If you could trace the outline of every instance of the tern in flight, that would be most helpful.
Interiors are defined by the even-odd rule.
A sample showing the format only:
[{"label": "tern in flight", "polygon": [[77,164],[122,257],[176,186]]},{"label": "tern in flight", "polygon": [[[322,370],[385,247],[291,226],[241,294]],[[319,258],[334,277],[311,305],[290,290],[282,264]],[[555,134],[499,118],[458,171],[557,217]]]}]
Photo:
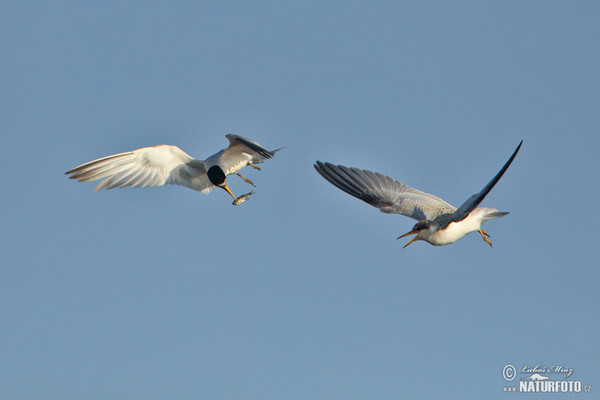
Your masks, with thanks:
[{"label": "tern in flight", "polygon": [[403,248],[415,241],[422,240],[436,246],[451,244],[472,232],[479,232],[483,240],[491,246],[490,235],[481,229],[482,224],[488,220],[505,216],[509,212],[501,212],[494,208],[477,207],[506,171],[517,154],[523,142],[522,140],[516,149],[502,168],[483,189],[466,200],[458,209],[445,201],[435,196],[418,190],[388,176],[375,172],[317,161],[314,167],[323,177],[338,188],[355,197],[362,200],[386,213],[395,213],[407,216],[419,221],[408,233],[401,235],[398,239],[411,235],[416,234]]},{"label": "tern in flight", "polygon": [[69,178],[85,182],[103,179],[94,190],[120,188],[128,186],[135,187],[152,187],[170,184],[184,186],[207,194],[215,187],[222,188],[234,198],[233,205],[239,205],[247,200],[253,192],[236,197],[228,186],[226,176],[234,173],[251,185],[255,186],[252,181],[242,176],[238,171],[247,166],[260,170],[255,164],[261,163],[266,159],[272,158],[279,149],[268,151],[255,141],[238,135],[228,134],[229,146],[204,160],[196,160],[174,145],[161,145],[146,147],[131,151],[105,157],[86,163],[66,172]]}]

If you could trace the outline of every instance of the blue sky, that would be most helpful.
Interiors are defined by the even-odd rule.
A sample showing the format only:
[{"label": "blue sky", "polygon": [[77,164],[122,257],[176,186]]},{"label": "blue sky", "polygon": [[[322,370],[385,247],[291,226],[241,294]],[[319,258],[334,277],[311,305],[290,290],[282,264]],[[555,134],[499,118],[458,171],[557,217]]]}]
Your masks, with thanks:
[{"label": "blue sky", "polygon": [[[0,3],[0,117],[3,196],[1,241],[0,302],[2,353],[0,357],[0,396],[4,399],[223,399],[508,398],[502,373],[504,365],[562,365],[574,369],[571,379],[600,386],[600,331],[597,248],[600,99],[600,7],[597,2],[332,2],[33,1]],[[206,195],[179,187],[93,192],[94,185],[67,180],[64,171],[95,158],[154,144],[174,144],[201,160],[227,145],[227,132],[249,137],[270,149],[286,147],[258,171],[243,171],[257,184],[256,193],[244,206],[234,207],[224,190]],[[450,246],[434,247],[420,241],[404,249],[395,238],[411,229],[414,220],[383,214],[333,187],[316,173],[311,164],[320,160],[380,171],[457,205],[482,188],[503,164],[522,138],[525,144],[513,164],[482,205],[510,211],[510,216],[486,224],[494,249],[473,234]],[[234,175],[229,182],[235,194],[245,193],[250,187]],[[588,393],[560,398],[592,398]]]}]

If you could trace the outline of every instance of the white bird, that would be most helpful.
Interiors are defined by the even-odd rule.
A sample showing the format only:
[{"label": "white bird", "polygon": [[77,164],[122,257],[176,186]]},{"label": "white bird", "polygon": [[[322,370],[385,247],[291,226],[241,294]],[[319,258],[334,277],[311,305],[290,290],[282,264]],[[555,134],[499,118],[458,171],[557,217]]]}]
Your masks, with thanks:
[{"label": "white bird", "polygon": [[509,212],[501,212],[494,208],[477,207],[506,171],[518,152],[523,142],[522,140],[509,159],[502,168],[482,190],[465,201],[458,209],[440,198],[413,188],[388,176],[375,172],[317,161],[314,167],[326,180],[347,193],[362,200],[386,213],[395,213],[407,216],[419,221],[408,233],[401,235],[398,239],[411,235],[416,234],[403,248],[415,241],[422,240],[436,246],[450,244],[473,232],[478,231],[485,242],[492,246],[488,234],[481,229],[481,225],[487,220],[505,216]]},{"label": "white bird", "polygon": [[236,197],[231,191],[227,183],[226,176],[234,173],[251,185],[255,186],[252,181],[242,176],[238,171],[247,166],[260,170],[255,164],[261,163],[266,159],[272,158],[279,149],[268,151],[255,141],[238,135],[228,134],[227,138],[230,142],[229,146],[204,160],[196,160],[174,145],[161,145],[146,147],[131,151],[105,157],[86,163],[66,172],[70,179],[75,179],[85,182],[103,179],[94,190],[120,188],[128,186],[135,187],[152,187],[170,184],[184,186],[207,194],[215,187],[222,188],[234,198],[233,205],[239,205],[247,200],[253,192]]}]

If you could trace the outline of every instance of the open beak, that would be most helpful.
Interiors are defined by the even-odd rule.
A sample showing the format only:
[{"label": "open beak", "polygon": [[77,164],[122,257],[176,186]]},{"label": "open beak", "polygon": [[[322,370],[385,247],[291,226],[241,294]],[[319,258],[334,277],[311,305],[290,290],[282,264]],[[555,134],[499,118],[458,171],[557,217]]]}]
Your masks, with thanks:
[{"label": "open beak", "polygon": [[418,239],[418,231],[411,231],[409,232],[404,234],[398,237],[397,240],[413,234],[417,235],[416,236],[410,240],[407,244],[402,247],[405,248],[413,242]]},{"label": "open beak", "polygon": [[223,187],[223,189],[227,191],[234,199],[234,200],[238,200],[237,199],[234,195],[229,188],[227,184],[226,183]]}]

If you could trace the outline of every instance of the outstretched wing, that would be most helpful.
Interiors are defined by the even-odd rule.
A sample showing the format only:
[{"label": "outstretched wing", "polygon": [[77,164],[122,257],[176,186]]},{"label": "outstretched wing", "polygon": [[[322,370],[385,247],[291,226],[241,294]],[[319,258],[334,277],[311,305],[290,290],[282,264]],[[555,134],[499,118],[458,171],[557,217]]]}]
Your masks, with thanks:
[{"label": "outstretched wing", "polygon": [[523,142],[522,139],[518,146],[509,159],[502,168],[482,190],[478,193],[473,195],[462,204],[454,214],[448,223],[461,221],[467,217],[471,211],[473,211],[482,201],[495,185],[503,175],[511,164],[521,147]]},{"label": "outstretched wing", "polygon": [[219,158],[218,163],[227,175],[234,173],[246,166],[250,163],[255,164],[261,163],[266,159],[272,158],[279,149],[271,151],[266,150],[258,143],[250,139],[240,136],[232,134],[227,134],[226,136],[230,142],[229,147],[221,152],[216,154]]},{"label": "outstretched wing", "polygon": [[386,213],[396,213],[419,220],[432,220],[439,215],[453,212],[457,209],[438,197],[418,190],[388,176],[375,172],[317,161],[314,167],[325,179],[340,189],[353,196],[362,200]]},{"label": "outstretched wing", "polygon": [[208,179],[204,163],[194,159],[176,146],[168,145],[158,145],[104,157],[81,165],[67,172],[71,179],[76,179],[82,182],[92,181],[102,179],[94,190],[119,188],[128,186],[135,187],[152,187],[170,184],[185,186],[199,191],[208,192],[213,186]]}]

